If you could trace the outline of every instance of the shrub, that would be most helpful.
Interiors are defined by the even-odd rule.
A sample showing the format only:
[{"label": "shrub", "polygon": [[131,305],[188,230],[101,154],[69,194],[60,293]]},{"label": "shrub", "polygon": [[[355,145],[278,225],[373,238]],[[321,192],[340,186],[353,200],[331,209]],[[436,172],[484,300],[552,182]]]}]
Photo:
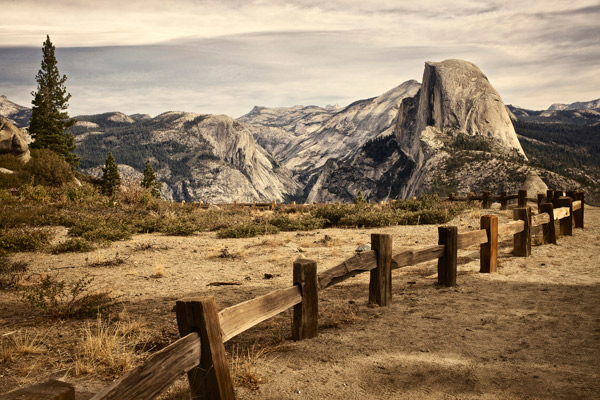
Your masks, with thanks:
[{"label": "shrub", "polygon": [[181,218],[176,218],[169,221],[165,221],[161,227],[161,231],[169,235],[180,236],[188,236],[192,235],[199,230],[198,223],[194,219],[183,217],[179,217]]},{"label": "shrub", "polygon": [[74,180],[73,172],[70,165],[64,159],[54,152],[48,149],[31,149],[31,160],[25,166],[23,170],[35,185],[60,186]]},{"label": "shrub", "polygon": [[282,231],[302,231],[319,229],[324,228],[327,222],[324,218],[314,217],[310,215],[303,215],[298,218],[292,218],[288,215],[281,215],[272,219],[268,222]]},{"label": "shrub", "polygon": [[27,289],[23,296],[32,308],[47,317],[54,318],[86,317],[95,315],[113,304],[112,297],[106,292],[88,293],[92,279],[88,279],[82,278],[71,284],[64,281],[58,280],[49,276],[44,276],[38,284]]},{"label": "shrub", "polygon": [[242,238],[253,237],[266,234],[274,234],[279,232],[278,228],[270,224],[262,222],[253,222],[251,223],[247,223],[227,228],[223,228],[217,232],[217,237],[222,238]]},{"label": "shrub", "polygon": [[71,183],[64,186],[64,192],[70,201],[79,203],[87,199],[98,199],[99,194],[96,188],[92,185],[88,183],[84,182],[80,186],[74,183]]},{"label": "shrub", "polygon": [[0,254],[0,288],[12,287],[16,287],[21,280],[23,279],[24,275],[27,271],[28,264],[25,262],[11,262],[7,257]]},{"label": "shrub", "polygon": [[152,192],[152,188],[147,188],[139,186],[137,183],[130,181],[121,186],[121,189],[119,194],[119,198],[123,203],[136,205],[137,204],[148,204],[154,197]]},{"label": "shrub", "polygon": [[355,227],[381,227],[394,225],[398,224],[398,214],[391,210],[383,210],[372,208],[359,208],[355,213],[347,215],[340,219],[339,224],[340,226]]},{"label": "shrub", "polygon": [[87,240],[80,238],[73,238],[67,240],[64,242],[58,244],[52,248],[52,252],[56,254],[70,252],[89,252],[95,250],[95,246]]},{"label": "shrub", "polygon": [[82,237],[84,239],[93,242],[101,242],[106,241],[110,242],[119,240],[130,239],[132,233],[131,229],[126,221],[116,218],[108,218],[100,216],[84,220],[77,223],[69,229],[69,235]]},{"label": "shrub", "polygon": [[21,227],[8,230],[0,231],[0,249],[12,252],[35,251],[40,250],[49,244],[51,236],[51,232],[47,229]]},{"label": "shrub", "polygon": [[19,193],[21,199],[28,200],[32,200],[36,202],[45,202],[49,201],[51,197],[46,187],[39,185],[33,185],[25,184],[20,188]]},{"label": "shrub", "polygon": [[326,226],[337,226],[342,218],[346,216],[355,212],[356,208],[354,205],[349,205],[322,205],[316,206],[311,210],[311,214],[315,217],[324,219],[327,221]]}]

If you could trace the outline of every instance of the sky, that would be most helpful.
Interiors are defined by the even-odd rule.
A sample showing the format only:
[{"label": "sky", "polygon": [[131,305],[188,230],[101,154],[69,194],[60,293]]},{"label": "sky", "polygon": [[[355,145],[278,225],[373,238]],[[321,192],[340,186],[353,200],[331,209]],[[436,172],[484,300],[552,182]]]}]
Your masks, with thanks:
[{"label": "sky", "polygon": [[59,71],[68,77],[66,85],[72,96],[69,109],[70,116],[116,111],[156,115],[168,111],[184,111],[242,116],[254,106],[283,107],[298,105],[347,105],[357,100],[377,96],[410,79],[421,81],[425,62],[456,58],[470,61],[479,66],[506,103],[530,109],[545,109],[554,103],[569,103],[600,98],[600,6],[598,0],[542,1],[504,0],[405,1],[397,0],[278,0],[101,0],[0,0],[0,94],[21,105],[31,106],[31,91],[36,89],[35,76],[40,67],[42,44],[48,34],[56,47]]}]

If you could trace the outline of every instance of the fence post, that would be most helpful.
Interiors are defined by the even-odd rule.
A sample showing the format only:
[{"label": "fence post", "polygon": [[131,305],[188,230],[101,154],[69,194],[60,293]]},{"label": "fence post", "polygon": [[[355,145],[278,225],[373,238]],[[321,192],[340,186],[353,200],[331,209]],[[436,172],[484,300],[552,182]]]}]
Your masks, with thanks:
[{"label": "fence post", "polygon": [[293,262],[293,284],[300,286],[302,297],[302,302],[294,306],[293,311],[293,315],[292,332],[293,340],[297,341],[318,336],[318,297],[317,274],[317,265],[316,261],[305,259],[299,259]]},{"label": "fence post", "polygon": [[450,202],[454,201],[455,193],[450,193],[448,197],[448,199]]},{"label": "fence post", "polygon": [[473,192],[469,192],[467,195],[467,203],[470,204],[471,204],[473,200],[472,201],[472,197],[476,196],[475,195],[475,193]]},{"label": "fence post", "polygon": [[550,221],[546,224],[542,224],[543,232],[543,242],[548,243],[557,244],[556,239],[554,219],[554,208],[551,202],[541,204],[541,212],[549,214]]},{"label": "fence post", "polygon": [[501,200],[500,198],[501,206],[501,210],[505,210],[508,208],[507,203],[508,202],[506,198],[507,197],[507,193],[508,192],[505,191],[501,192]]},{"label": "fence post", "polygon": [[188,372],[188,377],[192,399],[200,398],[213,400],[235,399],[234,391],[221,333],[221,328],[215,299],[210,297],[202,298],[186,298],[176,301],[176,314],[180,337],[184,337],[193,331],[198,332],[201,340],[201,355],[198,366]]},{"label": "fence post", "polygon": [[485,215],[481,217],[481,228],[486,230],[488,242],[480,245],[480,273],[487,273],[496,272],[497,268],[498,252],[497,254],[498,246],[498,217],[491,215]]},{"label": "fence post", "polygon": [[580,209],[577,210],[576,214],[575,223],[575,227],[583,229],[584,227],[584,193],[582,192],[576,192],[576,194],[577,200],[581,201],[581,205]]},{"label": "fence post", "polygon": [[370,270],[369,295],[369,303],[381,306],[391,305],[392,299],[391,261],[392,259],[392,236],[388,234],[371,234],[371,249],[376,252],[377,262],[377,268]]},{"label": "fence post", "polygon": [[537,193],[537,198],[538,214],[540,213],[541,205],[544,201],[543,202],[545,195],[540,193],[538,195]]},{"label": "fence post", "polygon": [[525,190],[519,190],[518,193],[518,207],[521,208],[526,207],[527,205],[527,191]]},{"label": "fence post", "polygon": [[[546,193],[546,201],[549,203],[553,203],[554,195],[554,191],[552,189],[548,189]],[[554,207],[554,204],[553,205]]]},{"label": "fence post", "polygon": [[482,204],[482,208],[485,209],[491,208],[491,202],[490,198],[491,192],[489,191],[484,191],[482,197],[483,197]]},{"label": "fence post", "polygon": [[513,220],[520,220],[524,221],[524,230],[514,235],[513,239],[514,243],[514,255],[519,256],[526,257],[531,255],[531,209],[528,207],[524,208],[518,208],[513,210]]},{"label": "fence post", "polygon": [[561,191],[554,191],[554,196],[552,201],[553,203],[554,208],[558,208],[558,199],[563,196],[563,192]]},{"label": "fence post", "polygon": [[438,228],[438,233],[439,237],[438,244],[445,245],[444,255],[438,259],[438,283],[447,286],[447,287],[456,286],[457,264],[457,255],[458,245],[457,241],[458,237],[458,228],[453,226],[443,226]]},{"label": "fence post", "polygon": [[564,218],[560,219],[560,227],[561,235],[572,236],[573,222],[573,215],[572,198],[568,197],[560,197],[558,200],[559,207],[569,207],[569,216]]}]

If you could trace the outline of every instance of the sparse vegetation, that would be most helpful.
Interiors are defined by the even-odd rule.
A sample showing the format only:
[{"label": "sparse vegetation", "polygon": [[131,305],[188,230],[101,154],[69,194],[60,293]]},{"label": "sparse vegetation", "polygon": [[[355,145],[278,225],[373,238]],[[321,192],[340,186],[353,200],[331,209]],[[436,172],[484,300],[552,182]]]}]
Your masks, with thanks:
[{"label": "sparse vegetation", "polygon": [[109,320],[103,320],[100,314],[98,314],[95,324],[88,322],[82,330],[82,338],[77,350],[77,357],[75,361],[75,371],[77,375],[86,374],[93,374],[100,375],[107,374],[112,377],[118,377],[132,368],[139,355],[136,351],[140,337],[140,333],[143,327],[141,323],[133,321],[127,318],[113,322]]},{"label": "sparse vegetation", "polygon": [[18,286],[20,281],[23,279],[28,269],[28,263],[21,261],[10,261],[9,258],[0,254],[0,289],[7,288],[14,288]]},{"label": "sparse vegetation", "polygon": [[82,238],[72,238],[67,240],[56,245],[52,248],[52,252],[56,254],[70,252],[88,252],[92,251],[97,247],[90,242]]},{"label": "sparse vegetation", "polygon": [[29,304],[31,308],[45,316],[53,319],[87,317],[97,314],[111,305],[113,301],[108,292],[89,292],[92,279],[88,279],[82,278],[72,283],[66,282],[47,275],[41,278],[39,283],[26,289],[23,296],[24,300]]}]

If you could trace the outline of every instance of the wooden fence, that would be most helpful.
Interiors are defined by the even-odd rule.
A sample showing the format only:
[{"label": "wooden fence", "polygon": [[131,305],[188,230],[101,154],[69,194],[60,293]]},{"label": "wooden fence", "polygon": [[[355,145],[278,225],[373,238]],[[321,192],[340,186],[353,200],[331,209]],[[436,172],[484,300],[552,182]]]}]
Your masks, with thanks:
[{"label": "wooden fence", "polygon": [[[456,285],[458,250],[480,245],[480,273],[491,273],[497,270],[499,238],[513,236],[514,256],[526,257],[531,254],[532,228],[541,226],[543,243],[556,243],[558,235],[572,235],[573,225],[578,228],[584,228],[584,198],[581,192],[564,193],[551,191],[534,199],[539,205],[537,214],[532,216],[531,207],[526,207],[527,193],[522,191],[515,195],[492,196],[487,191],[481,196],[468,195],[466,200],[481,200],[488,208],[491,201],[499,201],[504,204],[511,199],[519,199],[519,206],[513,210],[513,221],[499,226],[497,216],[485,215],[481,217],[481,229],[459,233],[457,227],[445,226],[438,227],[438,243],[427,247],[407,250],[394,254],[391,234],[371,234],[371,250],[357,254],[330,269],[317,273],[317,262],[305,258],[293,262],[293,285],[218,311],[214,298],[186,298],[176,301],[176,315],[181,338],[150,357],[143,363],[97,393],[91,400],[128,399],[151,399],[158,395],[182,375],[187,373],[192,398],[217,399],[234,399],[235,395],[224,346],[225,342],[265,320],[293,307],[292,334],[294,341],[317,337],[319,292],[368,270],[370,277],[368,295],[369,303],[386,306],[392,303],[392,271],[398,269],[437,259],[438,284],[450,287]],[[63,382],[52,380],[45,383],[17,390],[0,396],[0,400],[33,398],[42,399],[71,400],[75,398],[73,387]],[[464,200],[452,194],[450,200]]]}]

